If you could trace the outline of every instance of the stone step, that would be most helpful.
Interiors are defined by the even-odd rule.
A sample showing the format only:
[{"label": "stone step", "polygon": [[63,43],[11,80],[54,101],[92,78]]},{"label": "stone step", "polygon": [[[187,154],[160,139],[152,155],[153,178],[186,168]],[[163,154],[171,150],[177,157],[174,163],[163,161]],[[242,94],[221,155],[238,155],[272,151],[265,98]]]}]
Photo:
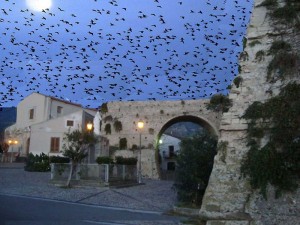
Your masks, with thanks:
[{"label": "stone step", "polygon": [[208,220],[206,223],[206,225],[250,225],[251,223],[251,221],[247,220]]}]

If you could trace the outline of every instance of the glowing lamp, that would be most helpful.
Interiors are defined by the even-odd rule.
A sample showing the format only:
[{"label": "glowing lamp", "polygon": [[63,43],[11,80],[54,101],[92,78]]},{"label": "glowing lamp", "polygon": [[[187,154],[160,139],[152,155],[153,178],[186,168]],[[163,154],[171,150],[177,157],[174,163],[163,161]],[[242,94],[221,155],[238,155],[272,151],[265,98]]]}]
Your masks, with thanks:
[{"label": "glowing lamp", "polygon": [[90,132],[92,130],[93,126],[94,125],[90,122],[88,123],[87,124],[87,128]]},{"label": "glowing lamp", "polygon": [[139,129],[143,129],[144,127],[144,122],[143,121],[139,121],[137,124],[137,126]]}]

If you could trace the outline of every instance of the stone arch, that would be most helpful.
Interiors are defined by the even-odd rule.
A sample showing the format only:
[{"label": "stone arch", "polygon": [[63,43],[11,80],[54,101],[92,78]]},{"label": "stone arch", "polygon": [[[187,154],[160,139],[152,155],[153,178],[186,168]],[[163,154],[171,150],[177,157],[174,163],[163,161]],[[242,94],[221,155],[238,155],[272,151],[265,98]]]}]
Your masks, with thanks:
[{"label": "stone arch", "polygon": [[166,123],[161,126],[155,140],[155,150],[156,166],[158,174],[158,175],[162,180],[162,175],[160,170],[159,159],[159,141],[161,137],[166,130],[168,128],[174,124],[178,123],[179,122],[192,122],[197,124],[201,126],[210,133],[218,138],[219,138],[219,130],[210,122],[206,119],[202,117],[193,115],[181,115],[173,118],[167,121]]},{"label": "stone arch", "polygon": [[218,137],[219,137],[219,132],[217,128],[210,122],[206,119],[202,117],[198,116],[190,115],[180,115],[182,116],[177,116],[171,119],[164,124],[159,130],[158,134],[157,135],[157,139],[155,140],[159,141],[159,139],[166,129],[172,125],[178,122],[192,122],[196,123],[200,125],[207,130],[212,134]]}]

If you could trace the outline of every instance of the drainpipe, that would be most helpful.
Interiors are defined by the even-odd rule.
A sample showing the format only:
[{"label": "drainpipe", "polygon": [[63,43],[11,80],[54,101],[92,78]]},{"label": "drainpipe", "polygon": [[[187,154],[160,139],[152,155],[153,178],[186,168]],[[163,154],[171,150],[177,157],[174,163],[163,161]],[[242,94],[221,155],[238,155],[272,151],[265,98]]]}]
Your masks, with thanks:
[{"label": "drainpipe", "polygon": [[50,101],[49,108],[49,115],[48,120],[52,119],[51,118],[52,102],[52,99],[49,97],[48,97]]}]

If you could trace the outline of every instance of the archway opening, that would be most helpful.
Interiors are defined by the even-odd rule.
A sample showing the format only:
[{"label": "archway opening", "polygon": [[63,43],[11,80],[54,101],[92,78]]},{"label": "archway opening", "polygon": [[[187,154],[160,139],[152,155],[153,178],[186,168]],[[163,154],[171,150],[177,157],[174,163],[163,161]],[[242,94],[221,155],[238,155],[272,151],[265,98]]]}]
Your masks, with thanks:
[{"label": "archway opening", "polygon": [[156,150],[157,166],[159,173],[160,179],[165,180],[175,180],[176,166],[177,155],[180,151],[180,144],[183,139],[191,137],[206,131],[214,136],[218,136],[216,131],[208,122],[201,118],[195,116],[185,115],[178,117],[174,118],[167,122],[161,129],[158,135],[157,139]]},{"label": "archway opening", "polygon": [[156,152],[157,166],[159,173],[160,179],[164,180],[173,181],[177,194],[178,201],[186,206],[201,207],[203,195],[204,195],[211,173],[216,152],[218,132],[208,122],[201,118],[193,116],[180,116],[168,121],[160,130],[157,140]]}]

